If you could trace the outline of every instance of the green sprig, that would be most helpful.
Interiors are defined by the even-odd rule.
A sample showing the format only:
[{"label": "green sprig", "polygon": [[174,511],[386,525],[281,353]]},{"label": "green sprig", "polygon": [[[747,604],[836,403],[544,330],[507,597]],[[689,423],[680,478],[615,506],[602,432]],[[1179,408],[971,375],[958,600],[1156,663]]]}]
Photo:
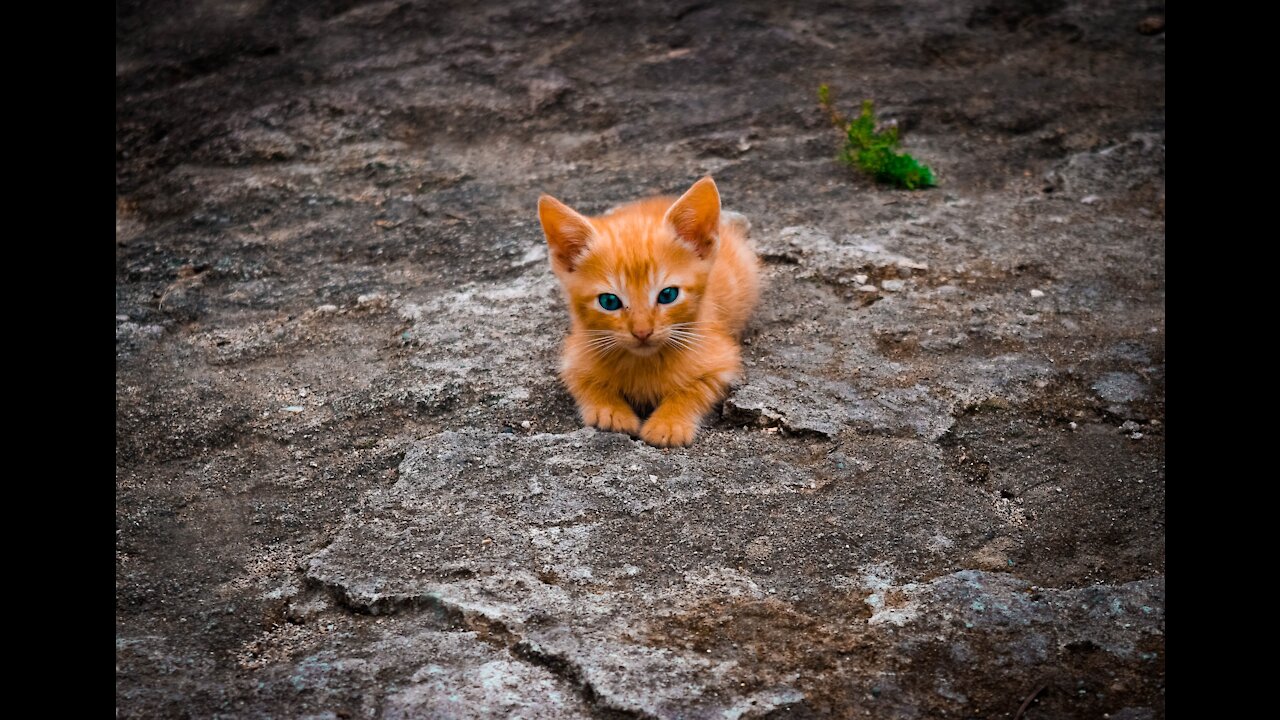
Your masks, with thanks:
[{"label": "green sprig", "polygon": [[876,132],[877,120],[874,114],[874,103],[870,100],[863,101],[859,116],[846,124],[838,112],[832,107],[829,87],[824,84],[818,88],[819,101],[828,112],[834,125],[843,127],[846,133],[845,143],[839,156],[840,160],[871,174],[877,181],[893,183],[907,189],[930,187],[936,184],[932,171],[908,154],[895,152],[900,143],[899,130],[895,125]]}]

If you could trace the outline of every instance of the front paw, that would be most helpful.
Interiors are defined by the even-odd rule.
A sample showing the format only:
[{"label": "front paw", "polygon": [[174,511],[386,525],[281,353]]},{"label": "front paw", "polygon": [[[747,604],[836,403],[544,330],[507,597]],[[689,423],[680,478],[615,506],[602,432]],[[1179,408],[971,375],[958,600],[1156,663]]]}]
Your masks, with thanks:
[{"label": "front paw", "polygon": [[697,422],[651,417],[640,430],[640,436],[643,441],[653,446],[662,447],[687,446],[692,444],[697,428]]},{"label": "front paw", "polygon": [[640,431],[640,421],[637,415],[630,407],[620,406],[584,406],[581,411],[585,423],[605,431],[620,432],[635,435]]}]

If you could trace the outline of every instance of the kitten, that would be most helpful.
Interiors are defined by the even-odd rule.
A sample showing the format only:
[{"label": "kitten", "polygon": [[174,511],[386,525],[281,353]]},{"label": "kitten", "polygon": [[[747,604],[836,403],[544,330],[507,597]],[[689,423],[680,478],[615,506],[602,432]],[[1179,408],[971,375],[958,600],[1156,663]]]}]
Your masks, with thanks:
[{"label": "kitten", "polygon": [[[565,341],[560,375],[574,398],[585,423],[604,430],[626,432],[659,447],[690,445],[702,417],[719,401],[742,372],[738,340],[759,295],[759,261],[745,241],[747,222],[737,213],[721,213],[719,193],[713,179],[704,176],[679,198],[659,197],[628,203],[598,217],[586,218],[547,194],[539,197],[539,216],[549,247],[551,268],[560,281],[570,310],[571,330]],[[652,410],[643,423],[637,411]]]}]

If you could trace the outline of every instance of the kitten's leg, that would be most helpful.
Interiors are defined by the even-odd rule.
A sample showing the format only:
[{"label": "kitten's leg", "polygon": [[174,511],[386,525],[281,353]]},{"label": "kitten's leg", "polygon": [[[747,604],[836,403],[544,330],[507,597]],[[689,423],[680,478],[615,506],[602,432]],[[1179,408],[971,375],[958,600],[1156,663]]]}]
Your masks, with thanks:
[{"label": "kitten's leg", "polygon": [[649,444],[660,447],[685,446],[692,444],[700,420],[724,395],[728,385],[725,379],[712,375],[697,380],[685,387],[666,396],[640,429],[640,438]]},{"label": "kitten's leg", "polygon": [[638,434],[640,429],[639,417],[622,396],[615,390],[603,387],[599,384],[571,374],[565,377],[566,384],[574,398],[584,423],[607,431],[622,432],[634,435]]}]

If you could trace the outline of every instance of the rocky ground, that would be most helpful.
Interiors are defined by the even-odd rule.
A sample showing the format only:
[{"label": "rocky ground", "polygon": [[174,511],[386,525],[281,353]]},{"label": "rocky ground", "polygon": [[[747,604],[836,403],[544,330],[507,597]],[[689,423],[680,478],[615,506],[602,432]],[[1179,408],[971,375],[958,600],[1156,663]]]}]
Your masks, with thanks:
[{"label": "rocky ground", "polygon": [[[589,717],[1160,718],[1164,716],[1164,7],[1060,0],[881,3],[537,2],[153,2],[116,3],[116,703],[118,717]],[[546,191],[589,214],[642,195],[679,192],[704,173],[714,174],[726,206],[748,216],[769,284],[745,343],[746,376],[689,449],[663,450],[581,427],[553,369],[566,321],[536,218],[536,197]],[[814,100],[824,82],[846,112],[866,97],[903,128],[907,149],[934,168],[941,186],[917,193],[881,187],[834,161],[840,138]]]}]

